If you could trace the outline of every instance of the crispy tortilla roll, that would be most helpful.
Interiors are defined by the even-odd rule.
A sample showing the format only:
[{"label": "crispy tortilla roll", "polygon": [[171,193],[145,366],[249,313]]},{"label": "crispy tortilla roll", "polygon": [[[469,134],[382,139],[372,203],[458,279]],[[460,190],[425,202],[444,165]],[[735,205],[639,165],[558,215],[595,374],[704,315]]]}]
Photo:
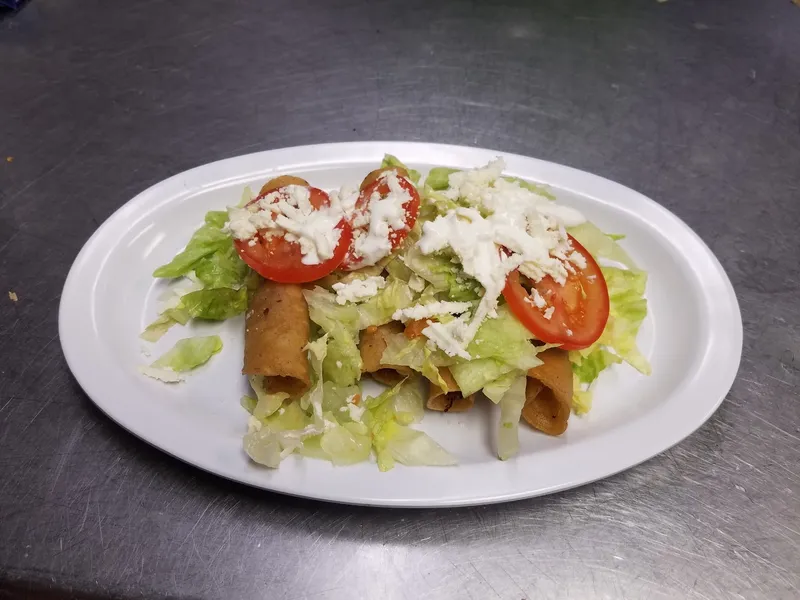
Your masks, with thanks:
[{"label": "crispy tortilla roll", "polygon": [[573,378],[571,365],[568,358],[568,352],[554,347],[537,355],[544,363],[528,371],[528,380],[526,390],[526,403],[521,414],[526,422],[536,429],[550,435],[560,435],[566,430],[570,414],[573,391]]},{"label": "crispy tortilla roll", "polygon": [[404,332],[404,327],[400,322],[393,321],[387,324],[376,327],[367,328],[361,332],[359,347],[363,364],[362,372],[371,374],[375,380],[386,385],[393,386],[412,374],[412,370],[408,367],[387,365],[381,364],[381,358],[387,346],[386,337],[390,335]]},{"label": "crispy tortilla roll", "polygon": [[264,281],[253,296],[246,317],[245,345],[243,374],[264,376],[264,386],[269,393],[285,392],[294,397],[303,394],[310,386],[309,367],[305,348],[309,340],[309,326],[308,307],[301,286]]},{"label": "crispy tortilla roll", "polygon": [[474,394],[466,397],[461,394],[458,386],[448,368],[442,366],[439,371],[448,388],[446,392],[431,382],[426,407],[432,410],[443,412],[465,412],[471,409],[474,404]]}]

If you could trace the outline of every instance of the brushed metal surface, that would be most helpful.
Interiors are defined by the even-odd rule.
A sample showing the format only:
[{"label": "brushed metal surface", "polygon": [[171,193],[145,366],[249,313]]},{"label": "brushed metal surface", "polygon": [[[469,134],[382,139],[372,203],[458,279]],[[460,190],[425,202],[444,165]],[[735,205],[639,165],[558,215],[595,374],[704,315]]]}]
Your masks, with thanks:
[{"label": "brushed metal surface", "polygon": [[[0,560],[0,597],[18,597],[31,588],[57,597],[350,599],[354,598],[509,599],[616,598],[785,599],[800,597],[800,236],[800,9],[789,1],[665,2],[642,0],[533,2],[312,0],[206,2],[34,0],[17,16],[0,21]],[[728,398],[708,424],[678,447],[619,476],[555,496],[484,508],[437,510],[380,510],[318,504],[259,492],[203,474],[143,444],[99,414],[66,369],[57,338],[57,302],[68,267],[94,228],[135,193],[175,172],[216,159],[279,146],[362,139],[427,140],[492,147],[564,163],[617,180],[658,200],[692,226],[717,254],[734,283],[744,316],[745,338],[741,371]]]}]

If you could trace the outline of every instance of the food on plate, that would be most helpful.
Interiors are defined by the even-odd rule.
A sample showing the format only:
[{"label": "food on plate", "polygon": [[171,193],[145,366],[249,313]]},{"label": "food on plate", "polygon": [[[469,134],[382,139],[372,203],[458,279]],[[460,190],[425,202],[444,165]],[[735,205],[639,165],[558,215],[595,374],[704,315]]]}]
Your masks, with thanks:
[{"label": "food on plate", "polygon": [[294,284],[281,284],[266,280],[252,293],[245,321],[245,342],[243,375],[262,377],[263,387],[269,393],[285,393],[290,395],[302,395],[310,386],[310,376],[306,348],[309,341],[308,307],[301,286]]},{"label": "food on plate", "polygon": [[182,373],[190,371],[206,363],[216,354],[222,350],[223,344],[219,336],[214,335],[210,336],[196,337],[180,340],[169,350],[148,366],[139,367],[140,372],[150,377],[166,383],[174,383],[183,381]]},{"label": "food on plate", "polygon": [[[254,461],[273,468],[291,454],[328,460],[339,466],[374,458],[382,471],[398,462],[407,465],[452,465],[456,459],[421,430],[413,428],[429,410],[444,413],[468,412],[476,402],[488,401],[498,405],[497,455],[506,460],[519,452],[519,423],[554,437],[565,433],[571,413],[583,414],[591,408],[591,389],[601,372],[623,361],[647,375],[651,369],[635,342],[646,313],[646,276],[618,243],[621,236],[604,233],[575,209],[561,204],[544,186],[504,174],[505,163],[499,158],[472,170],[435,167],[425,176],[389,155],[358,184],[327,191],[289,173],[267,181],[255,196],[247,189],[238,205],[208,214],[183,251],[153,274],[157,277],[180,278],[166,295],[158,317],[141,336],[152,341],[192,319],[221,320],[246,312],[244,369],[254,394],[240,400],[250,416],[243,448]],[[376,397],[367,397],[360,384],[368,377],[389,387]]]},{"label": "food on plate", "polygon": [[371,326],[361,331],[360,336],[359,349],[362,362],[362,372],[370,375],[377,381],[389,386],[395,385],[412,375],[412,369],[406,366],[385,364],[380,361],[387,346],[387,337],[403,332],[403,325],[395,321],[378,326]]},{"label": "food on plate", "polygon": [[573,374],[568,352],[560,348],[551,348],[542,352],[538,356],[543,363],[529,370],[525,393],[526,398],[522,413],[523,419],[534,428],[549,435],[561,435],[566,429],[571,410],[571,404],[573,393]]},{"label": "food on plate", "polygon": [[471,394],[465,397],[461,392],[451,373],[447,367],[443,367],[439,371],[442,381],[447,385],[444,389],[435,383],[431,382],[429,386],[428,398],[426,404],[428,409],[441,412],[464,412],[468,411],[473,407],[475,399],[475,394]]}]

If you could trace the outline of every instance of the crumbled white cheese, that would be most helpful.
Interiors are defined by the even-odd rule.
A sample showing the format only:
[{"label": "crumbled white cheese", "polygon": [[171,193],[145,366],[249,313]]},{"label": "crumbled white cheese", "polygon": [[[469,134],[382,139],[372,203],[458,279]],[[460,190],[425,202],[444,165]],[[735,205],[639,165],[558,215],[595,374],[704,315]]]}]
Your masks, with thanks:
[{"label": "crumbled white cheese", "polygon": [[389,237],[391,231],[400,231],[406,229],[404,204],[410,201],[411,197],[407,190],[403,188],[395,171],[388,171],[381,174],[381,179],[385,180],[390,192],[383,198],[375,191],[366,207],[362,211],[356,210],[353,217],[352,224],[355,230],[354,235],[353,250],[359,266],[366,266],[373,265],[391,253],[392,247]]},{"label": "crumbled white cheese", "polygon": [[545,319],[549,320],[551,319],[555,309],[552,305],[544,311],[543,315]]},{"label": "crumbled white cheese", "polygon": [[336,364],[337,368],[341,369],[343,365],[342,361],[338,360],[337,360],[335,364]]},{"label": "crumbled white cheese", "polygon": [[461,198],[474,205],[479,203],[486,188],[500,177],[505,167],[505,162],[499,157],[483,167],[451,173],[448,178],[449,188],[443,193],[448,197],[454,200]]},{"label": "crumbled white cheese", "polygon": [[139,366],[138,368],[139,372],[147,376],[165,383],[178,383],[185,380],[184,376],[170,369],[145,366]]},{"label": "crumbled white cheese", "polygon": [[567,336],[573,336],[573,331],[571,329],[567,328],[566,331]]},{"label": "crumbled white cheese", "polygon": [[339,242],[341,231],[336,228],[343,215],[340,205],[315,209],[310,202],[310,191],[306,186],[289,185],[268,194],[255,203],[243,208],[237,207],[228,207],[229,220],[225,227],[236,240],[250,240],[250,245],[258,232],[263,236],[284,235],[288,241],[296,241],[300,246],[303,264],[311,265],[320,263],[331,258]]},{"label": "crumbled white cheese", "polygon": [[585,257],[581,253],[574,251],[569,254],[567,258],[569,262],[573,263],[575,265],[580,269],[585,269],[587,266],[587,262]]},{"label": "crumbled white cheese", "polygon": [[336,302],[341,305],[351,302],[360,302],[368,299],[376,295],[379,290],[384,288],[386,284],[386,280],[380,276],[375,276],[362,279],[355,279],[348,283],[336,283],[332,285],[333,289],[336,293]]},{"label": "crumbled white cheese", "polygon": [[459,302],[438,301],[427,304],[411,306],[407,308],[397,310],[392,316],[393,320],[404,322],[424,319],[433,316],[447,314],[460,314],[468,311],[472,308],[472,304],[468,302]]},{"label": "crumbled white cheese", "polygon": [[531,296],[534,305],[538,308],[542,309],[546,307],[547,303],[538,291],[532,287],[530,296]]},{"label": "crumbled white cheese", "polygon": [[350,419],[356,422],[360,422],[367,407],[358,405],[354,402],[356,397],[355,394],[347,399],[346,409],[349,413]]},{"label": "crumbled white cheese", "polygon": [[468,327],[464,315],[447,323],[433,322],[429,322],[428,326],[421,331],[429,340],[428,344],[440,349],[450,356],[457,356],[468,360],[472,359],[466,349],[468,342],[464,341]]},{"label": "crumbled white cheese", "polygon": [[345,216],[349,218],[355,210],[355,206],[360,194],[358,187],[346,184],[338,190],[332,190],[328,192],[331,201],[331,205],[339,208]]}]

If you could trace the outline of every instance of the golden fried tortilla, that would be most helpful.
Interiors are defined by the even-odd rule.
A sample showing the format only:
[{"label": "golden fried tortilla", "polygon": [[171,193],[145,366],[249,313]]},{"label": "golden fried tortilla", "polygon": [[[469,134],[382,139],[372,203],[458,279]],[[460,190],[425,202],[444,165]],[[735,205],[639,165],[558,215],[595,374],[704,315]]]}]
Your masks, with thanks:
[{"label": "golden fried tortilla", "polygon": [[244,363],[243,374],[264,376],[264,385],[268,393],[284,392],[295,398],[310,388],[309,367],[305,348],[309,341],[309,322],[308,307],[301,286],[264,281],[252,297],[246,319]]},{"label": "golden fried tortilla", "polygon": [[432,382],[430,385],[428,399],[426,405],[429,409],[442,412],[465,412],[473,408],[475,396],[474,394],[464,397],[461,393],[457,384],[450,371],[447,367],[439,367],[440,374],[447,385],[447,390],[443,390]]},{"label": "golden fried tortilla", "polygon": [[544,363],[529,370],[526,391],[526,402],[521,415],[532,427],[549,435],[560,435],[566,430],[570,414],[573,391],[573,381],[572,368],[568,358],[568,352],[557,348],[551,348],[537,355]]},{"label": "golden fried tortilla", "polygon": [[381,358],[387,346],[386,337],[403,332],[404,327],[400,322],[393,321],[377,327],[371,327],[361,331],[359,348],[362,360],[362,372],[371,374],[375,380],[389,386],[393,386],[412,374],[412,370],[406,366],[381,364]]}]

